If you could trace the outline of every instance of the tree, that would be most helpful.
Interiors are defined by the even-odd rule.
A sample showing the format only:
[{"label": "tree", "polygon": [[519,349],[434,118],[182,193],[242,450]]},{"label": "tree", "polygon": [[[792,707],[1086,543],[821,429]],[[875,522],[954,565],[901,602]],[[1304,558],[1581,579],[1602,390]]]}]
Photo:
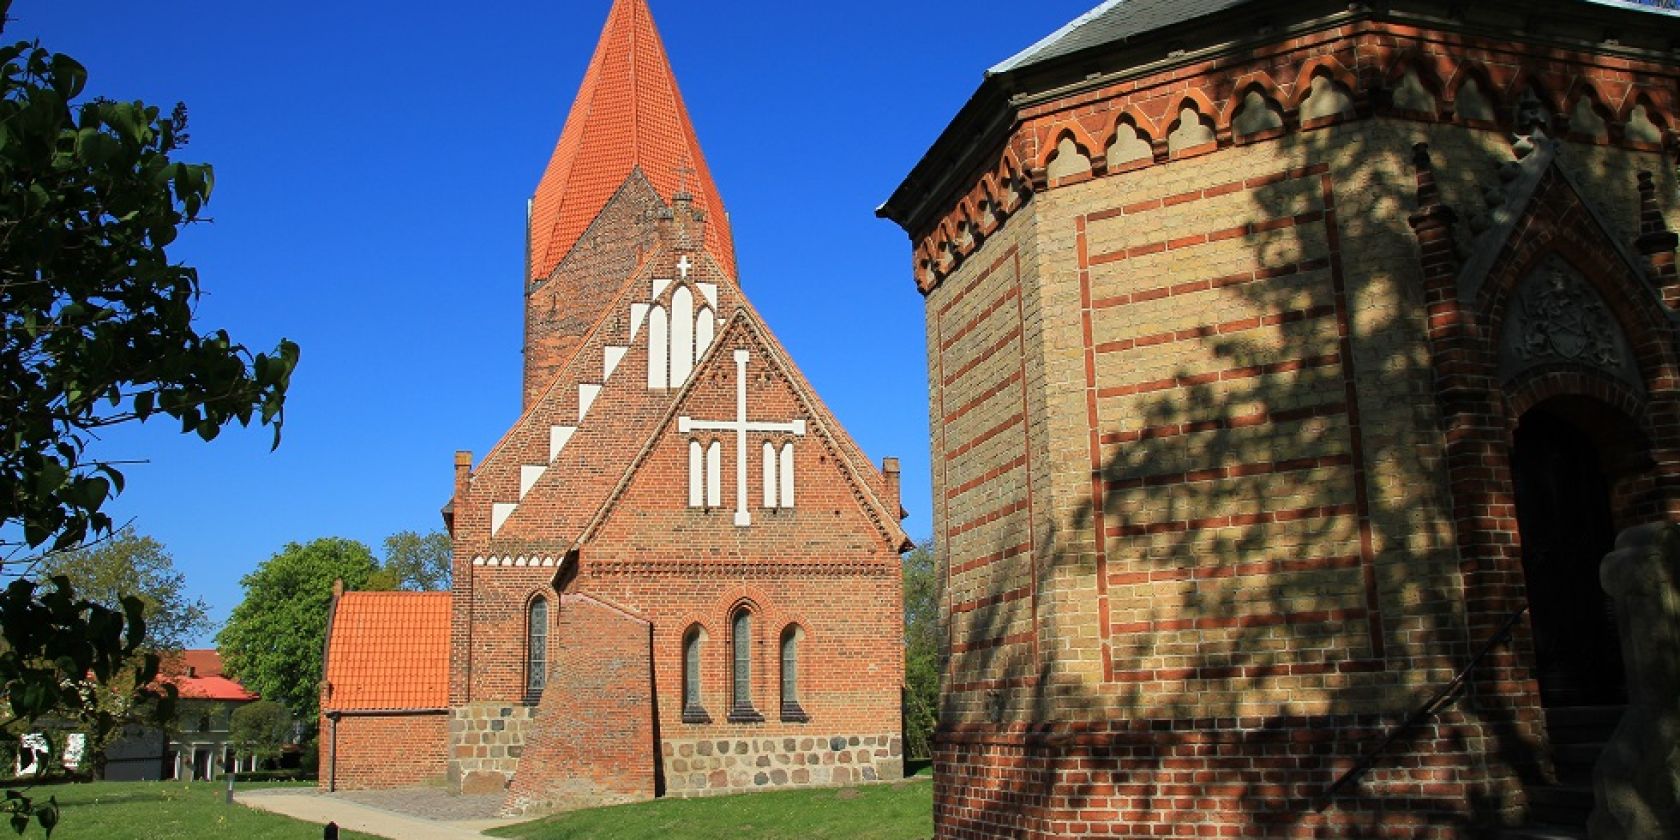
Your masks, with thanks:
[{"label": "tree", "polygon": [[172,558],[156,539],[139,535],[130,527],[117,531],[110,540],[91,546],[48,556],[42,564],[43,573],[49,577],[62,575],[69,580],[81,596],[114,609],[119,609],[123,596],[133,595],[139,598],[144,609],[145,627],[142,646],[151,652],[174,652],[182,650],[189,640],[208,629],[208,606],[201,598],[192,598],[187,594],[184,576],[174,568]]},{"label": "tree", "polygon": [[[164,414],[207,441],[229,422],[272,426],[278,443],[287,386],[298,359],[298,347],[285,340],[270,354],[252,354],[221,331],[201,333],[192,321],[201,286],[195,269],[169,261],[166,250],[183,226],[198,220],[214,184],[211,167],[171,160],[187,140],[185,107],[164,115],[154,105],[81,98],[88,75],[80,63],[28,41],[0,47],[0,411],[6,434],[0,437],[0,565],[15,576],[0,599],[0,703],[16,722],[84,708],[76,685],[88,675],[107,685],[144,641],[141,600],[124,599],[121,611],[78,597],[63,577],[44,585],[33,572],[41,555],[66,550],[108,533],[113,523],[100,509],[124,484],[116,465],[88,450],[100,429]],[[49,831],[57,809],[36,807],[27,797],[9,796],[1,806],[21,833],[32,815]],[[155,675],[156,658],[145,656],[132,684],[145,687]],[[0,31],[4,31],[12,0],[0,0]]]},{"label": "tree", "polygon": [[305,544],[290,543],[241,580],[245,595],[215,639],[228,672],[262,697],[282,702],[300,719],[311,722],[317,718],[319,685],[322,671],[327,616],[335,579],[342,579],[349,589],[363,589],[380,574],[380,568],[369,548],[360,542],[339,538],[321,538]]},{"label": "tree", "polygon": [[930,540],[924,542],[903,557],[904,618],[905,622],[905,681],[906,755],[918,758],[931,758],[933,732],[937,724],[940,681],[943,668],[940,605],[935,553]]},{"label": "tree", "polygon": [[282,704],[269,700],[259,700],[239,706],[231,714],[229,740],[238,746],[240,752],[262,761],[271,761],[279,758],[291,732],[292,720],[291,716]]},{"label": "tree", "polygon": [[172,714],[170,704],[159,704],[151,693],[136,695],[133,674],[143,669],[145,656],[167,656],[183,649],[187,641],[208,627],[206,602],[186,595],[184,576],[174,569],[172,559],[155,539],[137,535],[132,528],[124,528],[106,542],[49,556],[41,565],[45,575],[65,577],[84,598],[114,610],[120,610],[123,597],[137,597],[146,616],[141,644],[127,657],[127,668],[107,683],[84,679],[80,688],[82,729],[87,738],[85,755],[96,776],[103,776],[106,750],[129,723],[153,723]]},{"label": "tree", "polygon": [[449,589],[451,584],[452,542],[448,534],[441,531],[435,531],[423,535],[413,531],[401,531],[384,539],[385,559],[384,570],[392,581],[392,588],[414,591],[441,591]]}]

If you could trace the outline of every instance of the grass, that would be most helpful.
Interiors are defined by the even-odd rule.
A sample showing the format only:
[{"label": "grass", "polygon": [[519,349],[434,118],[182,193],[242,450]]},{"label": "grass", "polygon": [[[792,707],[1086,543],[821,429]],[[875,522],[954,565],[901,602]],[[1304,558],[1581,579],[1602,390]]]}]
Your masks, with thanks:
[{"label": "grass", "polygon": [[[225,786],[221,783],[153,782],[98,782],[34,787],[26,794],[40,803],[54,796],[61,808],[61,817],[52,840],[143,840],[215,838],[246,840],[320,840],[322,827],[241,806],[224,804]],[[369,835],[343,832],[342,840],[378,840]],[[34,824],[22,837],[39,838],[44,836],[39,826]],[[297,785],[252,783],[240,785],[240,789]]]},{"label": "grass", "polygon": [[492,830],[490,835],[527,840],[561,840],[565,838],[601,838],[605,840],[648,838],[724,837],[742,840],[753,838],[859,838],[863,840],[893,840],[932,837],[932,784],[921,780],[849,788],[780,791],[689,799],[664,799],[629,805],[582,810]]}]

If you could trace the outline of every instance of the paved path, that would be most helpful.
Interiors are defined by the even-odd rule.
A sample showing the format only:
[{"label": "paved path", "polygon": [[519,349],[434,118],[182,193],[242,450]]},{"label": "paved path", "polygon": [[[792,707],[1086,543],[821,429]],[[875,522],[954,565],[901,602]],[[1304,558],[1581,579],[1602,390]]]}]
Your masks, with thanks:
[{"label": "paved path", "polygon": [[[269,789],[238,792],[235,797],[240,804],[318,824],[336,822],[340,828],[398,840],[477,840],[488,837],[481,830],[520,821],[515,819],[434,820],[354,802],[337,795],[327,795],[308,790],[288,789]],[[450,799],[449,793],[433,789],[428,795],[436,799]]]}]

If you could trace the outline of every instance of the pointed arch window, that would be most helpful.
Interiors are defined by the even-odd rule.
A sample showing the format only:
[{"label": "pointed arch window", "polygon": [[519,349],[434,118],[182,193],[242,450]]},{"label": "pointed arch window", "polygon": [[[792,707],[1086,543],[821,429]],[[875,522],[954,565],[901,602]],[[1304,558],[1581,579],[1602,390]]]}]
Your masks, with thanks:
[{"label": "pointed arch window", "polygon": [[737,610],[731,619],[731,649],[732,653],[731,682],[731,707],[728,717],[731,722],[760,722],[764,718],[754,708],[752,702],[751,661],[751,634],[752,616],[749,610],[744,607]]},{"label": "pointed arch window", "polygon": [[532,599],[528,607],[526,651],[526,697],[528,702],[536,702],[546,685],[548,625],[548,605],[545,598],[540,595]]},{"label": "pointed arch window", "polygon": [[682,675],[683,697],[682,719],[684,723],[697,724],[710,723],[711,719],[705,710],[702,702],[701,683],[702,648],[705,638],[705,630],[697,624],[689,629],[683,638],[683,656]]},{"label": "pointed arch window", "polygon": [[802,628],[795,624],[790,624],[783,632],[780,645],[781,666],[780,717],[785,722],[806,722],[810,719],[798,702],[798,649],[804,634]]}]

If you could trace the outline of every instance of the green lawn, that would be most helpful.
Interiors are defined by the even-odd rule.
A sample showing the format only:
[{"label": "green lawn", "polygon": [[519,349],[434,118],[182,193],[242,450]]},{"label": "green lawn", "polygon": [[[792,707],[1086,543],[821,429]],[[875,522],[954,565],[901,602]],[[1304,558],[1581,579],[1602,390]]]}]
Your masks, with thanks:
[{"label": "green lawn", "polygon": [[[152,782],[101,782],[34,787],[27,795],[39,802],[55,796],[61,808],[61,818],[52,840],[146,840],[214,838],[245,840],[320,840],[322,827],[276,815],[224,803],[225,787],[219,783]],[[377,840],[369,835],[346,832],[341,835],[344,840]],[[23,836],[37,839],[44,836],[39,826],[34,824]],[[240,789],[276,786],[271,784],[241,784]]]},{"label": "green lawn", "polygon": [[840,789],[793,790],[691,799],[664,799],[644,803],[578,811],[490,831],[492,835],[529,840],[561,840],[565,838],[602,838],[608,840],[705,837],[750,838],[854,838],[890,840],[932,837],[932,783],[925,779]]}]

